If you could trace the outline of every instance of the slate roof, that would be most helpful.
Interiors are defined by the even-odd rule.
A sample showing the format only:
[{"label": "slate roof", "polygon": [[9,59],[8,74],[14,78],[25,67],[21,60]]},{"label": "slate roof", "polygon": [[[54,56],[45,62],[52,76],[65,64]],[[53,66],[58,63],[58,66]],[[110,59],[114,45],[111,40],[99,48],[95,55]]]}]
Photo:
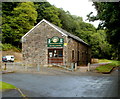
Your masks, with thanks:
[{"label": "slate roof", "polygon": [[88,44],[81,39],[79,37],[72,34],[61,28],[53,24],[48,21],[46,22],[48,22],[58,29],[59,30],[66,34],[68,36],[80,42],[84,43],[84,44],[89,46],[89,44]]},{"label": "slate roof", "polygon": [[74,35],[59,27],[55,25],[44,19],[41,21],[29,31],[22,37],[22,41],[26,35],[27,35],[33,30],[40,24],[43,22],[45,22],[51,26],[64,35],[72,38],[88,46],[89,46],[89,45],[77,36]]}]

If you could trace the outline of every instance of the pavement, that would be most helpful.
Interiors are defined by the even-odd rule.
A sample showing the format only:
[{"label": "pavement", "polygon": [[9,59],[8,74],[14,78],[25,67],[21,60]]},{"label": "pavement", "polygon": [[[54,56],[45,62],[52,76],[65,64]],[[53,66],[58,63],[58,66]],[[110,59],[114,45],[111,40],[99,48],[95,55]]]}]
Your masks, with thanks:
[{"label": "pavement", "polygon": [[2,97],[22,97],[21,93],[17,90],[15,89],[9,89],[11,90],[6,90],[2,92]]},{"label": "pavement", "polygon": [[[52,75],[49,75],[50,72],[47,73],[49,74],[31,73],[16,73],[4,74],[2,75],[2,79],[3,81],[14,85],[22,90],[23,94],[24,94],[29,97],[117,97],[118,95],[118,71],[116,70],[111,74],[102,74],[94,73],[86,72],[86,74],[80,73],[78,75],[76,71],[76,74],[61,72],[61,75],[60,72],[53,72]],[[13,97],[15,96],[13,91],[13,95],[12,93],[8,95],[5,94],[7,93],[3,93],[3,96],[6,97],[8,96]],[[20,97],[19,95],[18,97]]]},{"label": "pavement", "polygon": [[15,62],[14,64],[10,63],[7,64],[7,66],[6,70],[4,70],[4,66],[2,66],[2,71],[0,73],[4,74],[6,73],[21,72],[25,73],[23,72],[27,73],[25,72],[31,72],[43,74],[47,74],[52,75],[56,74],[57,75],[66,73],[67,74],[75,74],[75,75],[80,73],[81,75],[81,73],[86,74],[87,71],[88,73],[88,68],[90,71],[94,71],[95,68],[101,65],[107,64],[109,63],[100,63],[90,64],[90,65],[89,69],[88,66],[79,66],[76,68],[78,69],[73,72],[65,69],[64,69],[60,67],[55,66],[53,67],[42,67],[41,65],[40,70],[39,72],[38,69],[38,68],[34,66],[30,67],[27,67],[27,69],[23,66],[21,66],[21,63],[19,63]]}]

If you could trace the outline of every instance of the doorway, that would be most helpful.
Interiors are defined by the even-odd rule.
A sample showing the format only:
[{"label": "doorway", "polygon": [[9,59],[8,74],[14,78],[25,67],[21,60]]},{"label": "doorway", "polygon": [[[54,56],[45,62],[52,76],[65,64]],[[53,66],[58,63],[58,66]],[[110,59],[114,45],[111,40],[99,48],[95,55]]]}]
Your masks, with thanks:
[{"label": "doorway", "polygon": [[48,64],[56,63],[57,64],[63,64],[63,49],[48,49]]}]

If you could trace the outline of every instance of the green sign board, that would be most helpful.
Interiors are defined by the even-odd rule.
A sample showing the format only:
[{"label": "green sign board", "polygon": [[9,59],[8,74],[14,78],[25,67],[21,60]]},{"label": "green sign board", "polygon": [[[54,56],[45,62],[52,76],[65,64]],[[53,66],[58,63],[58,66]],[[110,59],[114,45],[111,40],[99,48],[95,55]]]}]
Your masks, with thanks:
[{"label": "green sign board", "polygon": [[64,39],[63,38],[55,37],[51,37],[53,38],[49,38],[47,41],[48,47],[63,47],[64,45]]}]

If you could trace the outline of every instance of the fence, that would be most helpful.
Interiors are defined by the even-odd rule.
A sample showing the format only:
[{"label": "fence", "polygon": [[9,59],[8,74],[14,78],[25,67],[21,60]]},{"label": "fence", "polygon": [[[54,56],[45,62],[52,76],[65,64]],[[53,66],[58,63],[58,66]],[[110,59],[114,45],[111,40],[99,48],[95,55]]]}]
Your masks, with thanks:
[{"label": "fence", "polygon": [[77,64],[75,63],[69,63],[72,65],[69,66],[56,64],[51,64],[54,66],[60,67],[70,71],[73,71],[77,69]]},{"label": "fence", "polygon": [[[24,63],[10,62],[2,62],[0,68],[2,69],[0,70],[13,71],[21,71],[25,72],[23,71],[28,72],[26,71],[30,72],[29,71],[33,72],[37,72],[49,70],[49,68],[45,67],[41,66],[43,65],[36,64]],[[52,64],[52,66],[56,66],[62,68],[63,68],[68,71],[73,71],[76,69],[75,66],[76,68],[75,64],[71,64],[71,66],[68,66],[70,67],[64,65]]]},{"label": "fence", "polygon": [[[3,62],[0,64],[0,69],[3,71],[11,71],[9,72],[14,71],[27,72],[31,71],[29,72],[50,72],[54,70],[54,71],[57,69],[53,68],[43,67],[42,65],[36,64],[25,63],[19,62],[21,63],[13,62],[5,62],[7,63]],[[85,69],[89,71],[94,70],[96,66],[91,66],[89,63],[89,65],[85,67],[84,65],[84,67],[80,67],[78,68],[76,63],[72,63],[71,66],[61,65],[56,64],[52,64],[52,66],[54,66],[58,67],[63,68],[62,71],[66,72],[69,71],[73,71],[77,69],[79,70],[77,71],[83,71],[83,69]],[[57,71],[62,70],[60,69]]]},{"label": "fence", "polygon": [[1,70],[14,71],[28,71],[37,72],[38,71],[39,73],[41,66],[37,64],[27,64],[23,63],[9,62],[8,62],[1,63],[1,67],[0,65]]}]

